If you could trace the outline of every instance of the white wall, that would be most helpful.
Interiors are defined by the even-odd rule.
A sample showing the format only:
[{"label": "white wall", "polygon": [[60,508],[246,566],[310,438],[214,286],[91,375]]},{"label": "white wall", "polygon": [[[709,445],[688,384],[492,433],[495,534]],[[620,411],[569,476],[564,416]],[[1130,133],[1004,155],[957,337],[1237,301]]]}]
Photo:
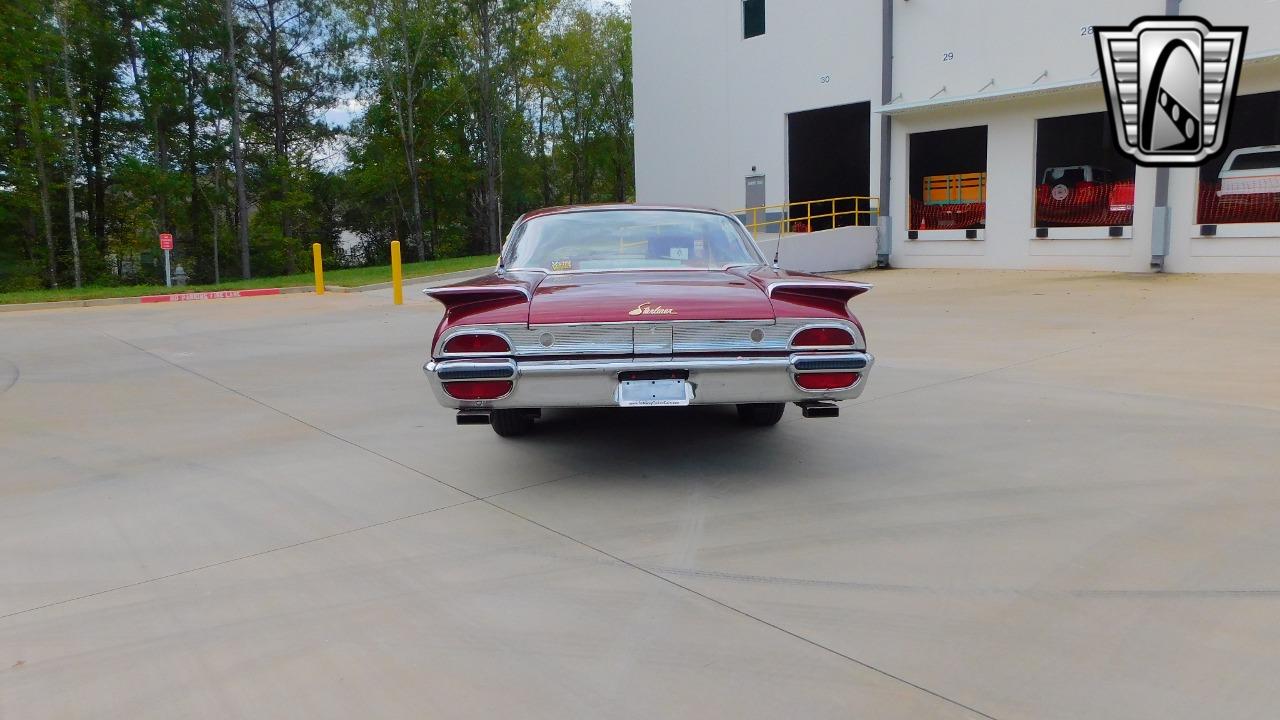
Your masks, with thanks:
[{"label": "white wall", "polygon": [[[744,178],[755,171],[767,176],[767,203],[786,202],[786,113],[870,100],[873,112],[870,133],[872,194],[881,194],[879,186],[880,0],[767,0],[766,35],[742,39],[741,0],[632,0],[636,110],[637,195],[641,202],[689,204],[732,210],[745,206]],[[1150,269],[1155,170],[1137,169],[1134,224],[1126,237],[1112,240],[1101,229],[1053,229],[1051,239],[1034,238],[1035,121],[1039,118],[1106,110],[1100,83],[1083,89],[917,111],[893,116],[891,191],[884,210],[892,218],[893,264],[903,266],[1062,268],[1143,271]],[[1097,80],[1094,39],[1081,29],[1098,24],[1126,25],[1139,15],[1164,13],[1163,0],[894,0],[894,104],[927,100],[946,85],[938,100],[984,92],[1027,88],[1047,69],[1037,85]],[[907,241],[907,136],[910,132],[988,124],[988,222],[980,241],[946,240],[946,233],[928,233],[928,240]],[[1221,226],[1217,238],[1201,238],[1195,219],[1196,171],[1176,168],[1170,174],[1171,244],[1165,267],[1170,271],[1280,271],[1280,225]],[[1253,57],[1280,49],[1280,0],[1183,0],[1182,13],[1204,15],[1211,23],[1250,25],[1246,53]],[[1247,62],[1241,80],[1241,93],[1280,90],[1280,62]]]},{"label": "white wall", "polygon": [[721,2],[682,3],[671,0],[634,0],[632,17],[635,112],[635,142],[637,197],[640,202],[687,204],[722,208],[728,199],[726,189],[734,174],[729,164],[729,141],[722,116],[747,113],[746,106],[732,96],[727,81],[728,47],[731,36],[716,29],[739,21],[731,3]]},{"label": "white wall", "polygon": [[[1065,92],[1016,100],[998,101],[912,113],[894,118],[892,155],[894,159],[891,187],[894,238],[890,264],[900,267],[958,267],[1076,269],[1146,271],[1150,262],[1150,232],[1154,194],[1154,170],[1139,167],[1137,171],[1134,222],[1127,238],[1109,238],[1097,229],[1054,228],[1049,239],[1034,238],[1036,119],[1106,110],[1100,86],[1089,90]],[[963,231],[920,231],[918,240],[908,240],[908,134],[984,124],[988,129],[986,229],[978,231],[979,240],[965,240]]]},{"label": "white wall", "polygon": [[[1100,85],[1084,89],[1037,96],[957,106],[947,106],[895,116],[892,143],[893,168],[890,203],[885,209],[893,218],[892,264],[901,267],[965,267],[1105,270],[1139,272],[1150,270],[1155,184],[1155,169],[1137,167],[1134,222],[1124,238],[1108,238],[1101,228],[1052,228],[1050,240],[1034,238],[1036,119],[1106,110]],[[908,240],[908,136],[912,133],[985,124],[988,130],[986,229],[979,231],[979,240],[963,240],[963,231],[919,231],[917,240]],[[1170,170],[1171,241],[1164,269],[1170,272],[1280,272],[1280,223],[1219,225],[1216,237],[1200,237],[1200,226],[1196,221],[1199,169],[1177,168]],[[1240,94],[1280,90],[1280,62],[1246,63],[1240,85]]]},{"label": "white wall", "polygon": [[1180,13],[1184,15],[1199,15],[1215,25],[1245,25],[1249,27],[1246,43],[1246,54],[1252,56],[1280,49],[1280,0],[1182,0]]},{"label": "white wall", "polygon": [[1048,70],[1040,84],[1092,78],[1098,68],[1094,38],[1084,29],[1097,25],[1127,25],[1138,15],[1164,13],[1165,0],[912,0],[894,3],[894,98],[901,94],[900,103],[969,95],[983,91],[990,81],[995,80],[985,91],[1027,87]]},{"label": "white wall", "polygon": [[[754,172],[766,175],[767,203],[786,202],[786,113],[858,102],[878,104],[880,93],[881,0],[769,0],[766,4],[766,34],[743,40],[740,0],[634,0],[632,5],[636,131],[637,198],[641,202],[689,204],[734,210],[744,207],[744,180]],[[879,124],[873,116],[870,137],[873,194],[878,193]]]},{"label": "white wall", "polygon": [[[1280,272],[1280,223],[1243,223],[1218,225],[1218,234],[1212,237],[1200,237],[1201,226],[1196,222],[1199,174],[1196,168],[1178,168],[1170,171],[1170,201],[1172,209],[1170,253],[1166,261],[1165,270],[1171,272]],[[1280,90],[1280,61],[1245,63],[1240,82],[1239,95]],[[1252,26],[1246,49],[1252,54]],[[1280,28],[1280,17],[1273,27]]]},{"label": "white wall", "polygon": [[[875,227],[851,226],[809,233],[797,233],[784,236],[781,240],[781,251],[779,255],[779,266],[786,269],[807,272],[828,272],[865,269],[876,266],[877,231]],[[766,258],[772,258],[779,241],[775,235],[762,234],[756,237],[757,244]]]}]

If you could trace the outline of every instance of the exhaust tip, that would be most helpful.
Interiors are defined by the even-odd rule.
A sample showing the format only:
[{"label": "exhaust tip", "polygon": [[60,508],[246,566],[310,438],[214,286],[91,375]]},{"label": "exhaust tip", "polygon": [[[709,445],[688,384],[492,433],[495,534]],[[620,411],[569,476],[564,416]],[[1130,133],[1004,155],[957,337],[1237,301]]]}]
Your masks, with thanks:
[{"label": "exhaust tip", "polygon": [[456,421],[457,425],[490,425],[490,417],[488,412],[459,412],[456,417]]},{"label": "exhaust tip", "polygon": [[801,405],[803,418],[833,418],[839,416],[839,409],[835,404],[829,403],[807,403]]}]

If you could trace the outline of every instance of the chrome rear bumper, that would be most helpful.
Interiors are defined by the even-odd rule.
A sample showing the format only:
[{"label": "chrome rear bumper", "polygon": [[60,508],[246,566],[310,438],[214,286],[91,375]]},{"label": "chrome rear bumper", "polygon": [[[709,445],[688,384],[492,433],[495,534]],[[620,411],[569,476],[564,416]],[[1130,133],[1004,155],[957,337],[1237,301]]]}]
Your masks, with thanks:
[{"label": "chrome rear bumper", "polygon": [[[428,361],[424,367],[436,399],[445,407],[463,409],[598,407],[615,406],[620,373],[638,371],[687,371],[694,405],[842,400],[858,398],[865,387],[875,358],[867,352],[843,352],[835,353],[799,353],[777,357],[709,357],[646,359],[556,360],[552,361],[493,359]],[[496,400],[475,401],[454,399],[442,388],[445,381],[508,380],[514,383],[510,394]],[[826,391],[809,391],[797,386],[794,376],[808,372],[858,372],[858,380],[848,388]]]}]

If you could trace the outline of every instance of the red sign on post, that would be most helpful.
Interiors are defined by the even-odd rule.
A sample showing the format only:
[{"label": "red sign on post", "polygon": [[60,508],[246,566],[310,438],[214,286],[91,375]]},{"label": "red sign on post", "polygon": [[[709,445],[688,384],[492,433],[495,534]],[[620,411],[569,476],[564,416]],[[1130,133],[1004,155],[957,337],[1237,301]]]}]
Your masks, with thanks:
[{"label": "red sign on post", "polygon": [[159,236],[161,250],[173,250],[173,235],[169,233],[161,233]]}]

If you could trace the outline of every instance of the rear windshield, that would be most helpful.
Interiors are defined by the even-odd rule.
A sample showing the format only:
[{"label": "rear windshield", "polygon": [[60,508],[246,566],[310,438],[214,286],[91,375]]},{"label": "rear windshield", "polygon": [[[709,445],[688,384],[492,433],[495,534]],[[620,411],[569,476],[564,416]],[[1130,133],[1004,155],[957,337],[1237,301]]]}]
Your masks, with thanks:
[{"label": "rear windshield", "polygon": [[721,215],[703,212],[671,210],[601,210],[569,212],[536,217],[525,223],[504,250],[504,266],[510,269],[542,269],[550,272],[643,269],[719,269],[734,265],[758,264],[762,262],[755,248],[733,220]]},{"label": "rear windshield", "polygon": [[1085,180],[1084,169],[1077,167],[1070,168],[1055,168],[1045,171],[1044,184],[1057,183],[1069,185],[1077,185]]},{"label": "rear windshield", "polygon": [[1231,165],[1230,170],[1234,171],[1268,169],[1275,169],[1280,173],[1280,151],[1268,151],[1264,152],[1247,153],[1237,156]]}]

